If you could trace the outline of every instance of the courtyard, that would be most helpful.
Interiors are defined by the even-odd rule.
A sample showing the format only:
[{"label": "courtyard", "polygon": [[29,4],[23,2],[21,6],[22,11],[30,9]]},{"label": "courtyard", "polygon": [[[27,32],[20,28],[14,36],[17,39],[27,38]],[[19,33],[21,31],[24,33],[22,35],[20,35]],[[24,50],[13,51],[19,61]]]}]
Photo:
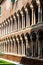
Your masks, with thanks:
[{"label": "courtyard", "polygon": [[14,64],[13,63],[2,60],[0,60],[0,64],[7,65],[7,64],[12,65],[16,65]]}]

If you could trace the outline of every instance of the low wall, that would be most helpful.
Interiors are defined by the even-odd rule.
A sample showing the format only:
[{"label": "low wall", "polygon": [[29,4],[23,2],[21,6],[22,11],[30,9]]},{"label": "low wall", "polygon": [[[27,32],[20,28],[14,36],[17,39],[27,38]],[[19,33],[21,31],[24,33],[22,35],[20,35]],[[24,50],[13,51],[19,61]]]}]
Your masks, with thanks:
[{"label": "low wall", "polygon": [[7,55],[5,54],[2,56],[1,57],[8,60],[16,61],[26,65],[43,65],[43,60],[34,59],[23,57],[16,56],[12,55]]}]

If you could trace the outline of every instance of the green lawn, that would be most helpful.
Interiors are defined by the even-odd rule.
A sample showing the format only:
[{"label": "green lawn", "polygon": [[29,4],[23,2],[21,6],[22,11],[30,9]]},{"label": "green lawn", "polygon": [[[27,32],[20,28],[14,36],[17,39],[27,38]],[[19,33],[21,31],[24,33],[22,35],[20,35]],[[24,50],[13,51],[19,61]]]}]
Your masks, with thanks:
[{"label": "green lawn", "polygon": [[16,65],[9,62],[3,61],[5,60],[0,60],[0,65],[3,65],[1,64],[6,65]]}]

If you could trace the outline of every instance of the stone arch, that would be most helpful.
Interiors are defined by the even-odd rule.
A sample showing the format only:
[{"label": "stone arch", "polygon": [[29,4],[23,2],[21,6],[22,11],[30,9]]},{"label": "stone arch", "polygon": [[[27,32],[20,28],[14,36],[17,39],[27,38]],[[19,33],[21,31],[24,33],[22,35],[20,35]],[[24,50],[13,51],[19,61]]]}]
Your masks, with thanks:
[{"label": "stone arch", "polygon": [[16,26],[15,27],[17,31],[18,28],[18,22],[17,17],[17,13],[16,12],[14,13],[15,19],[15,24]]},{"label": "stone arch", "polygon": [[40,50],[40,57],[43,57],[43,30],[41,29],[40,29],[37,34],[38,34],[38,42]]},{"label": "stone arch", "polygon": [[17,12],[19,16],[19,29],[23,28],[22,27],[22,17],[19,9],[18,12]]},{"label": "stone arch", "polygon": [[21,17],[23,14],[23,28],[27,27],[26,26],[26,14],[25,9],[26,8],[22,7],[21,12],[22,12]]},{"label": "stone arch", "polygon": [[32,14],[30,6],[29,2],[28,4],[27,2],[26,6],[28,14],[27,18],[28,24],[26,24],[30,26],[31,24],[32,19],[31,14]]},{"label": "stone arch", "polygon": [[43,40],[43,30],[39,30],[37,34],[38,34],[38,39],[39,41]]},{"label": "stone arch", "polygon": [[27,56],[31,56],[31,48],[30,37],[29,33],[28,32],[25,34],[26,38],[26,54]]},{"label": "stone arch", "polygon": [[28,32],[24,35],[27,37],[28,41],[30,41],[30,36]]},{"label": "stone arch", "polygon": [[36,41],[36,34],[33,30],[31,33],[32,41]]},{"label": "stone arch", "polygon": [[36,34],[33,30],[31,33],[31,44],[32,52],[32,56],[36,57],[37,55],[37,45],[36,38]]},{"label": "stone arch", "polygon": [[17,39],[18,45],[18,54],[22,54],[22,46],[21,42],[20,37],[18,34],[17,37],[18,41]]}]

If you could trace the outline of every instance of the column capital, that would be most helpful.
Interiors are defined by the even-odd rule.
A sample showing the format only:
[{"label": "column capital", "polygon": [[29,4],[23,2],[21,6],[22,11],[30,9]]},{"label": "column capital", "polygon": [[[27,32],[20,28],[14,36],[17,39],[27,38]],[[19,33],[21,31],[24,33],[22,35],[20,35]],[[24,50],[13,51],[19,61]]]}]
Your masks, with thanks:
[{"label": "column capital", "polygon": [[25,40],[27,40],[27,36],[25,36]]},{"label": "column capital", "polygon": [[19,17],[19,14],[17,12],[17,17]]},{"label": "column capital", "polygon": [[11,16],[10,18],[11,22],[13,20]]},{"label": "column capital", "polygon": [[10,19],[8,19],[8,22],[10,22]]},{"label": "column capital", "polygon": [[15,41],[14,37],[13,40],[14,41]]},{"label": "column capital", "polygon": [[29,9],[25,8],[25,11],[28,12],[28,10]]},{"label": "column capital", "polygon": [[39,6],[40,5],[40,1],[38,0],[36,0],[37,5]]},{"label": "column capital", "polygon": [[7,20],[6,22],[5,20],[6,26],[8,24]]},{"label": "column capital", "polygon": [[30,6],[31,9],[34,9],[32,3]]},{"label": "column capital", "polygon": [[3,22],[1,26],[3,27]]},{"label": "column capital", "polygon": [[22,37],[19,38],[22,40]]},{"label": "column capital", "polygon": [[12,39],[9,40],[12,42]]},{"label": "column capital", "polygon": [[23,11],[20,12],[23,17]]},{"label": "column capital", "polygon": [[7,41],[9,42],[9,38]]},{"label": "column capital", "polygon": [[16,40],[19,42],[19,41],[18,37]]},{"label": "column capital", "polygon": [[4,21],[3,25],[5,26],[6,25]]},{"label": "column capital", "polygon": [[16,19],[15,14],[13,17],[15,21]]}]

